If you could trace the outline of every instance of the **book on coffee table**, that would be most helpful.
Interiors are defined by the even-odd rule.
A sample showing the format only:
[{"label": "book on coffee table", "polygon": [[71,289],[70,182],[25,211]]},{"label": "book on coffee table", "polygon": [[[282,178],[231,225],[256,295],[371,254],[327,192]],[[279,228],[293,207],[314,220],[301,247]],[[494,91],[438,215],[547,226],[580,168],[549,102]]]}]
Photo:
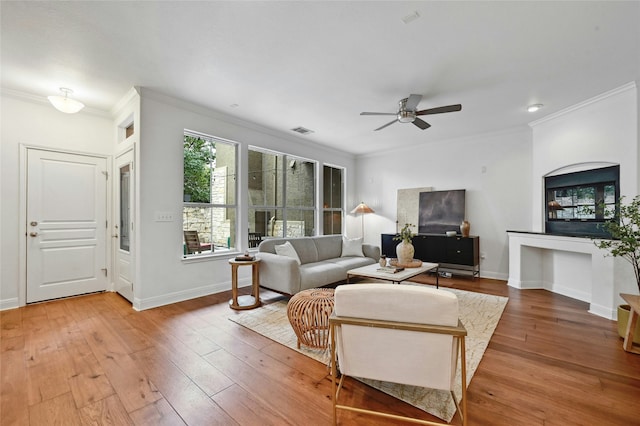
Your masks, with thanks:
[{"label": "book on coffee table", "polygon": [[381,267],[377,268],[378,273],[379,272],[392,273],[396,273],[404,270],[404,268],[402,267],[392,267],[384,266],[386,267]]}]

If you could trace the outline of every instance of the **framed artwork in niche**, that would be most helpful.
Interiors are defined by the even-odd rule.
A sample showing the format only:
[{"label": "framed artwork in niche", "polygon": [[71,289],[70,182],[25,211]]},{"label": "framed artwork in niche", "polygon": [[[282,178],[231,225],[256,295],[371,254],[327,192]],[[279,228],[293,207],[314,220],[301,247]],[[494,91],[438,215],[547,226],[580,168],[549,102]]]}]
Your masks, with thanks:
[{"label": "framed artwork in niche", "polygon": [[457,190],[421,192],[419,198],[419,233],[428,233],[443,234],[449,231],[460,232],[460,225],[465,218],[465,189]]}]

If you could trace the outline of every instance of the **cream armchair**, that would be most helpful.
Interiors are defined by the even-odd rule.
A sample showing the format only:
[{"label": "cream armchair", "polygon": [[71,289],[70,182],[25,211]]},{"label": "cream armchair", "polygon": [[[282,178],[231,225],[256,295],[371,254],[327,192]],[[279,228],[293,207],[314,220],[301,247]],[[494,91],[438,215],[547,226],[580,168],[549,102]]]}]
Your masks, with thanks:
[{"label": "cream armchair", "polygon": [[[457,409],[466,425],[466,375],[465,342],[466,330],[458,318],[458,299],[453,293],[421,286],[385,284],[376,284],[339,285],[335,291],[335,302],[333,314],[330,318],[333,414],[334,424],[337,424],[337,409],[367,413],[387,418],[408,420],[414,423],[433,425],[447,424],[411,418],[339,404],[338,398],[345,376],[365,378],[451,391]],[[458,404],[453,392],[459,355],[461,363],[462,401]],[[338,368],[342,375],[337,383]]]}]

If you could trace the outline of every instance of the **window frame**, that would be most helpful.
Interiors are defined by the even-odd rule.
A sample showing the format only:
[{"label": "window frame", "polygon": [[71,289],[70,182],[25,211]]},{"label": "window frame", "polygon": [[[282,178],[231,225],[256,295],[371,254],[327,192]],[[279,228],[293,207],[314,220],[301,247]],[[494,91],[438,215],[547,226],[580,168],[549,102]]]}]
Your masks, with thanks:
[{"label": "window frame", "polygon": [[[275,156],[282,158],[281,164],[278,169],[281,174],[281,185],[282,203],[277,205],[267,204],[263,204],[259,205],[251,203],[249,188],[249,182],[247,185],[247,214],[253,211],[275,212],[275,217],[280,213],[282,217],[282,235],[268,235],[268,231],[264,236],[266,238],[293,238],[286,235],[287,226],[287,222],[294,220],[289,218],[289,214],[293,211],[311,212],[313,217],[313,224],[310,235],[317,235],[319,223],[318,204],[318,193],[319,189],[318,180],[318,176],[319,162],[308,158],[259,147],[254,145],[249,145],[248,150],[249,156],[252,151]],[[311,180],[314,186],[311,206],[289,206],[287,193],[288,187],[288,166],[291,160],[313,164],[313,175]],[[251,181],[251,169],[248,164],[246,173],[248,182]],[[248,225],[247,233],[248,237],[252,232],[250,225]],[[251,249],[256,249],[253,245]],[[252,245],[250,241],[248,245]]]},{"label": "window frame", "polygon": [[[323,182],[323,192],[322,209],[320,213],[322,216],[323,229],[322,230],[323,235],[340,235],[344,233],[345,219],[345,212],[344,208],[345,204],[346,178],[346,168],[330,164],[323,164],[322,172]],[[334,207],[326,203],[325,197],[327,180],[325,174],[327,169],[332,169],[339,170],[341,179],[340,202],[340,207]],[[340,213],[340,230],[338,234],[331,233],[327,233],[324,217],[326,213]],[[333,175],[330,179],[330,185],[333,181]]]},{"label": "window frame", "polygon": [[[217,249],[213,240],[213,226],[211,228],[209,239],[211,239],[210,244],[211,250],[203,252],[187,254],[186,246],[183,248],[182,259],[187,260],[197,258],[228,255],[239,251],[238,242],[239,226],[238,228],[240,210],[238,203],[239,194],[238,179],[238,173],[240,169],[239,158],[240,144],[235,141],[204,133],[187,129],[183,130],[183,176],[182,227],[185,231],[185,207],[210,209],[211,220],[213,225],[213,213],[216,209],[223,209],[224,218],[228,218],[230,209],[234,211],[235,215],[234,219],[229,219],[229,242],[226,248]],[[224,203],[215,202],[211,197],[213,175],[218,167],[215,165],[217,157],[214,160],[209,186],[210,198],[209,203],[203,202],[193,202],[184,200],[184,136],[200,138],[213,142],[214,146],[219,143],[233,147],[233,153],[234,171],[231,175],[227,173],[226,178],[230,178],[234,180],[231,187],[227,182],[226,187],[233,189],[233,202],[230,204],[227,196]]]}]

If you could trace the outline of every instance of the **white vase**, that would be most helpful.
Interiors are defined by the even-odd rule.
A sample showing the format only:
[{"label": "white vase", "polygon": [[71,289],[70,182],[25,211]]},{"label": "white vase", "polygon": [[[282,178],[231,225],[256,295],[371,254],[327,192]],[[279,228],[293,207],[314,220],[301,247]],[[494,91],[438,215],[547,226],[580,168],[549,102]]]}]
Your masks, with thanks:
[{"label": "white vase", "polygon": [[396,247],[396,252],[399,265],[400,264],[408,264],[412,262],[414,254],[414,246],[409,242],[401,241]]}]

